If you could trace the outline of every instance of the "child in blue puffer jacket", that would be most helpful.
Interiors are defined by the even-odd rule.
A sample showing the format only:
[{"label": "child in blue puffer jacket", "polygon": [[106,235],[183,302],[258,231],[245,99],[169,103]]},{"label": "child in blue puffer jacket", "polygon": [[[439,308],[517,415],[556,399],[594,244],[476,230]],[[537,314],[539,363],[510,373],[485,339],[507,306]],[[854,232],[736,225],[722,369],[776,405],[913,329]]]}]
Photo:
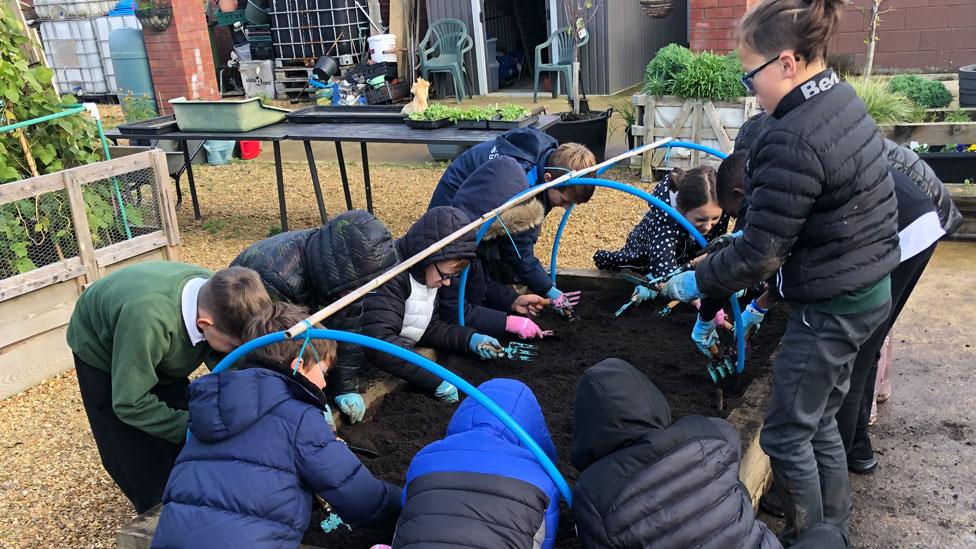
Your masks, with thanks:
[{"label": "child in blue puffer jacket", "polygon": [[[313,494],[322,497],[347,524],[374,524],[395,520],[400,510],[400,489],[375,478],[342,442],[338,440],[323,415],[329,413],[323,391],[327,371],[336,357],[333,341],[309,340],[310,351],[294,372],[289,365],[300,354],[302,339],[272,345],[256,350],[245,361],[243,370],[203,376],[189,386],[189,424],[192,435],[178,458],[163,495],[164,505],[152,544],[152,548],[211,548],[215,547],[266,548],[298,547],[310,519]],[[304,309],[287,303],[277,303],[249,322],[246,331],[247,340],[289,328],[307,317]]]},{"label": "child in blue puffer jacket", "polygon": [[[393,549],[420,547],[551,549],[554,545],[558,523],[559,491],[541,465],[518,438],[496,417],[472,398],[466,398],[448,424],[446,437],[423,448],[412,460],[407,473],[403,508],[392,544]],[[541,409],[531,389],[521,382],[509,379],[492,379],[480,385],[479,389],[519,423],[550,458],[556,462],[556,452]]]}]

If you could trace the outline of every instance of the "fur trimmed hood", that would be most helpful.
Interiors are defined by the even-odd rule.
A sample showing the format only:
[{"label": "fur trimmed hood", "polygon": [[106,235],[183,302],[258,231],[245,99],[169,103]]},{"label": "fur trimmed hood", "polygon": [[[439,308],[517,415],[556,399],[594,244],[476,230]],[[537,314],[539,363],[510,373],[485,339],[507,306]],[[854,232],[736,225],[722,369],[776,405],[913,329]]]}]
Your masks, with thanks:
[{"label": "fur trimmed hood", "polygon": [[[530,188],[524,169],[515,159],[505,156],[499,156],[488,161],[469,176],[454,195],[452,205],[462,211],[471,219],[475,219],[506,202],[516,195]],[[502,213],[483,238],[489,240],[505,234],[506,230],[513,235],[538,228],[544,220],[547,209],[543,195],[517,205]]]}]

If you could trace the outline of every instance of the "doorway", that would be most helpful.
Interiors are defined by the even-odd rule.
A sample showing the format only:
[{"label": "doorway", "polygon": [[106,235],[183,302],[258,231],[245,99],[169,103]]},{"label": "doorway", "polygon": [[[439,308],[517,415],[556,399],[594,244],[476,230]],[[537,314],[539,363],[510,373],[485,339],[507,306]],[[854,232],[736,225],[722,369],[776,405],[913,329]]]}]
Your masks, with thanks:
[{"label": "doorway", "polygon": [[[473,37],[476,51],[478,83],[476,87],[482,95],[492,93],[531,93],[533,88],[533,75],[535,47],[546,41],[549,35],[556,27],[556,17],[559,6],[559,0],[471,0],[474,13]],[[543,82],[546,78],[545,72],[540,81],[540,94],[546,88]],[[548,62],[551,52],[543,52],[543,62]]]}]

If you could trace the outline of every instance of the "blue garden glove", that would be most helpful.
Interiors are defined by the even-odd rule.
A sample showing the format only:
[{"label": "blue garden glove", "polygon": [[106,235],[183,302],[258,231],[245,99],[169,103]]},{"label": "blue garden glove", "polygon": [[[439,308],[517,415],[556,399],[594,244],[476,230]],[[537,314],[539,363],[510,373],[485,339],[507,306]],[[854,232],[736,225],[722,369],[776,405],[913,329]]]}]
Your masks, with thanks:
[{"label": "blue garden glove", "polygon": [[640,304],[645,301],[654,300],[657,296],[657,292],[646,286],[642,285],[637,285],[630,299],[636,304]]},{"label": "blue garden glove", "polygon": [[705,321],[698,317],[692,333],[691,338],[697,347],[708,359],[716,358],[711,349],[719,344],[719,337],[717,333],[714,320]]},{"label": "blue garden glove", "polygon": [[714,239],[707,244],[705,248],[705,253],[714,253],[732,244],[735,239],[742,236],[742,230],[731,233],[724,234]]},{"label": "blue garden glove", "polygon": [[474,333],[469,342],[469,349],[474,353],[487,360],[499,358],[499,355],[503,346],[494,338],[486,335]]},{"label": "blue garden glove", "polygon": [[699,290],[697,286],[696,276],[694,271],[686,271],[673,277],[666,282],[661,290],[661,294],[672,300],[677,300],[683,302],[690,302],[705,296]]},{"label": "blue garden glove", "polygon": [[366,405],[362,396],[358,393],[345,393],[335,397],[336,404],[339,406],[341,412],[347,415],[352,423],[357,423],[362,421],[366,412]]},{"label": "blue garden glove", "polygon": [[452,403],[456,403],[458,400],[458,391],[456,387],[444,380],[435,390],[434,396],[443,402]]},{"label": "blue garden glove", "polygon": [[742,314],[743,330],[744,336],[747,338],[757,333],[763,320],[768,310],[760,307],[754,299],[746,308]]},{"label": "blue garden glove", "polygon": [[325,405],[323,411],[323,415],[325,419],[334,432],[337,428],[335,424],[331,409],[328,405]]}]

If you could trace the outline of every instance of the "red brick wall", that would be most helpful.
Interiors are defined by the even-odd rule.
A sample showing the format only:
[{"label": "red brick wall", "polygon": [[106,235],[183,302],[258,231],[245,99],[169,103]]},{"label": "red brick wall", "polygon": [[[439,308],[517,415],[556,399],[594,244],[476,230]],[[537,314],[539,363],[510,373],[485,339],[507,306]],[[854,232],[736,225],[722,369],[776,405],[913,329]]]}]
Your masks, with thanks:
[{"label": "red brick wall", "polygon": [[[880,70],[895,70],[908,69],[928,71],[954,71],[961,66],[976,63],[976,0],[886,0],[882,9],[892,9],[882,17],[874,66]],[[690,0],[690,43],[693,50],[728,51],[736,47],[735,33],[738,21],[756,0]],[[830,53],[858,66],[863,65],[867,48],[865,42],[869,26],[871,0],[853,0],[843,16],[839,33],[830,48]]]},{"label": "red brick wall", "polygon": [[219,99],[214,63],[203,5],[199,0],[172,0],[173,18],[170,26],[160,34],[146,29],[144,36],[157,99],[161,114],[172,113],[168,100],[178,97],[207,100]]}]

